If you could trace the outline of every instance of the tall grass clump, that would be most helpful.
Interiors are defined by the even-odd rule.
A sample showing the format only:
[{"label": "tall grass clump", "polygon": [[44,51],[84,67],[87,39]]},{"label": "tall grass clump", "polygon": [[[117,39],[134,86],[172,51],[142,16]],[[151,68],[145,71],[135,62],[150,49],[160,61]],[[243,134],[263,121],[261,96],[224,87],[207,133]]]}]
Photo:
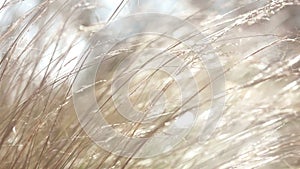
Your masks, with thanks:
[{"label": "tall grass clump", "polygon": [[[292,169],[300,167],[300,29],[300,0],[269,0],[253,1],[249,0],[213,1],[195,0],[181,1],[146,1],[122,0],[111,2],[107,0],[90,1],[52,0],[1,0],[0,5],[0,162],[0,168],[48,168],[109,168],[198,169],[233,168]],[[161,13],[175,17],[194,26],[201,34],[201,40],[197,41],[193,42],[197,48],[198,41],[210,46],[199,51],[201,55],[217,55],[222,67],[225,85],[223,95],[214,96],[211,90],[212,79],[200,57],[192,50],[174,39],[158,35],[142,34],[117,43],[109,52],[99,56],[105,58],[98,68],[93,88],[96,100],[101,109],[101,114],[111,128],[125,136],[136,138],[147,138],[163,132],[181,116],[185,117],[181,125],[188,125],[191,116],[184,114],[197,108],[199,117],[186,137],[171,150],[152,157],[142,158],[135,158],[133,154],[129,156],[122,156],[117,153],[104,150],[89,134],[80,122],[80,116],[74,106],[87,107],[92,100],[86,99],[79,104],[74,101],[74,96],[85,97],[85,91],[89,86],[77,92],[73,90],[80,73],[88,68],[84,65],[93,51],[97,51],[97,38],[100,40],[109,37],[101,30],[114,21],[133,14],[150,12]],[[123,95],[120,91],[122,86],[117,86],[116,92],[111,92],[114,83],[126,75],[118,76],[118,72],[124,72],[130,69],[136,69],[131,65],[135,60],[149,65],[145,58],[155,62],[164,53],[184,61],[185,65],[173,64],[181,70],[189,69],[192,73],[192,77],[183,77],[181,85],[171,80],[169,74],[161,70],[145,70],[131,76],[126,89],[131,104],[124,104]],[[198,139],[199,132],[209,124],[204,122],[213,112],[209,108],[215,98],[225,100],[221,110],[222,114],[212,128],[208,137],[202,140]],[[131,121],[119,114],[118,106],[123,106],[122,110],[133,110],[145,113],[140,121]],[[187,111],[182,113],[177,111],[184,106],[180,101],[180,89],[184,90],[186,95],[199,97],[199,102],[193,99]],[[115,138],[109,135],[103,143],[111,146]],[[181,29],[167,25],[171,32]],[[158,146],[149,147],[149,151],[158,151]],[[155,118],[151,123],[142,124],[141,120],[151,120]],[[189,85],[195,80],[197,86],[197,90]],[[132,22],[132,28],[141,29],[136,24]],[[164,29],[164,25],[156,25],[157,29]],[[143,145],[132,148],[137,152]],[[106,137],[106,133],[99,132],[100,136]],[[165,52],[157,51],[158,47]]]}]

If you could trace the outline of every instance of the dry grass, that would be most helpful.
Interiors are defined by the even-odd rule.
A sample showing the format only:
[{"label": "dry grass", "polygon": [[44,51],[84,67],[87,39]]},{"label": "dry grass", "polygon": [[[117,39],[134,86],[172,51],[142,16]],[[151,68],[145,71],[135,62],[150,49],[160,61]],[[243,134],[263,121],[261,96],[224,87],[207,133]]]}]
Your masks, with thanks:
[{"label": "dry grass", "polygon": [[[223,66],[226,79],[226,101],[222,117],[211,137],[204,142],[199,142],[192,137],[198,130],[192,130],[188,138],[177,146],[175,150],[153,158],[139,159],[114,155],[98,147],[87,135],[78,121],[73,103],[72,86],[77,75],[82,68],[79,63],[85,60],[90,51],[90,39],[96,35],[90,32],[95,30],[85,18],[89,16],[89,7],[93,5],[100,7],[96,2],[86,6],[83,2],[59,1],[41,1],[24,12],[18,10],[18,5],[26,5],[26,1],[4,1],[0,10],[0,14],[7,14],[1,18],[0,49],[0,164],[0,168],[143,168],[187,168],[279,168],[300,168],[300,94],[299,83],[300,41],[299,36],[300,2],[295,0],[273,1],[230,1],[221,6],[213,2],[192,1],[195,5],[189,6],[193,12],[186,20],[195,25],[202,33],[219,57]],[[171,112],[176,106],[176,86],[169,85],[165,91],[169,102],[171,115],[165,116],[153,124],[157,127],[149,131],[146,126],[130,123],[117,114],[111,101],[104,102],[111,94],[105,89],[110,88],[112,68],[118,60],[104,62],[103,70],[107,74],[98,77],[100,81],[96,86],[99,104],[105,103],[103,115],[116,129],[129,136],[142,137],[151,135],[165,127],[166,122],[171,121],[180,114]],[[141,110],[149,105],[145,96],[165,86],[159,83],[167,78],[162,72],[152,74],[147,72],[143,75],[135,76],[130,89],[133,108]],[[172,54],[192,61],[187,67],[197,70],[195,77],[198,84],[206,90],[199,90],[199,95],[204,98],[211,95],[209,86],[205,86],[209,81],[200,61],[194,58],[179,45],[169,50]],[[125,46],[127,50],[118,50],[118,45],[111,55],[120,58],[141,51],[149,44],[155,42],[159,46],[170,45],[170,41],[160,41],[154,37],[143,36],[131,41]],[[126,1],[122,1],[109,18],[109,23],[116,17]],[[206,111],[211,98],[201,103],[200,110]],[[119,49],[125,49],[120,44]],[[140,90],[134,90],[138,85]]]}]

